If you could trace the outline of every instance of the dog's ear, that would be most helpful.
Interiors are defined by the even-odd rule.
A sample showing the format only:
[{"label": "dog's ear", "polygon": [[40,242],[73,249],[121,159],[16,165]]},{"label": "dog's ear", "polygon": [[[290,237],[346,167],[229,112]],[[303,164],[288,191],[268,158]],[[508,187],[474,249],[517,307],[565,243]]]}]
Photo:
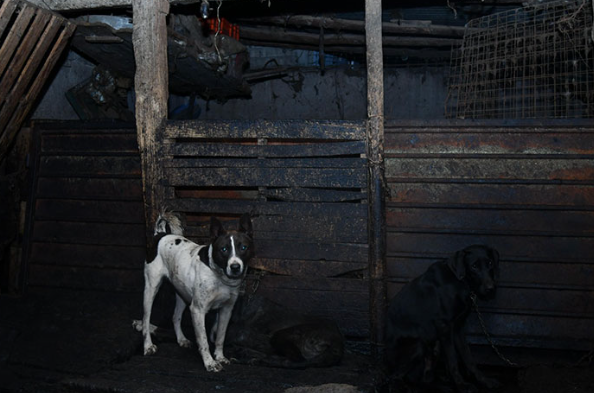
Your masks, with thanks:
[{"label": "dog's ear", "polygon": [[466,274],[466,269],[464,261],[465,255],[465,251],[463,250],[458,251],[447,260],[447,264],[450,269],[454,273],[458,280],[463,280]]},{"label": "dog's ear", "polygon": [[223,227],[221,223],[217,218],[213,217],[211,217],[210,236],[213,241],[219,237],[220,236],[224,235],[226,232]]},{"label": "dog's ear", "polygon": [[238,231],[246,233],[249,237],[253,237],[253,232],[251,219],[249,213],[246,213],[241,216]]}]

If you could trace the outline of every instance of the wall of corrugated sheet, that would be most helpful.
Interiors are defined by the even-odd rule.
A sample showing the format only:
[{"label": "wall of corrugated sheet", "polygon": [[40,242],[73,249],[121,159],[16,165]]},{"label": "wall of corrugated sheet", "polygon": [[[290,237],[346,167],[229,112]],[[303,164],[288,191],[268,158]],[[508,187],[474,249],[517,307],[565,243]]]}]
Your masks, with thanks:
[{"label": "wall of corrugated sheet", "polygon": [[[525,347],[590,349],[594,324],[594,150],[594,128],[586,123],[582,126],[529,124],[504,126],[485,123],[404,123],[386,123],[386,172],[391,195],[387,201],[389,297],[393,295],[402,285],[423,272],[429,264],[470,244],[485,243],[497,248],[501,255],[501,285],[495,301],[481,303],[480,308],[489,329],[498,344]],[[469,321],[470,338],[476,343],[486,343],[477,319],[474,315]]]}]

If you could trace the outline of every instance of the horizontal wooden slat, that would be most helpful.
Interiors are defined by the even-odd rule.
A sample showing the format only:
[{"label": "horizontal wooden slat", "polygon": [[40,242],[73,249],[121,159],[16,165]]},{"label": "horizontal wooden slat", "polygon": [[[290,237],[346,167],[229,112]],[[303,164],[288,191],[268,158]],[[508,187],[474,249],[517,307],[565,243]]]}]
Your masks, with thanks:
[{"label": "horizontal wooden slat", "polygon": [[41,221],[36,221],[33,230],[33,241],[40,242],[70,243],[75,244],[104,245],[140,246],[144,246],[145,240],[142,235],[144,233],[144,224],[130,224],[96,223],[42,221]]},{"label": "horizontal wooden slat", "polygon": [[338,189],[330,190],[299,187],[301,188],[265,188],[260,191],[261,196],[275,200],[295,202],[299,201],[304,202],[337,202],[362,201],[367,199],[367,194],[365,190],[359,191],[342,190]]},{"label": "horizontal wooden slat", "polygon": [[328,243],[314,243],[268,239],[255,239],[256,245],[256,252],[258,256],[271,259],[292,259],[296,260],[335,261],[358,262],[363,262],[367,261],[368,253],[368,245],[358,244]]},{"label": "horizontal wooden slat", "polygon": [[78,178],[74,177],[68,178],[39,178],[37,185],[36,195],[41,198],[60,198],[83,199],[110,200],[142,200],[142,182],[139,175],[135,178],[125,178],[121,179],[113,178]]},{"label": "horizontal wooden slat", "polygon": [[365,140],[365,122],[339,121],[310,121],[280,120],[271,121],[259,120],[228,121],[224,122],[218,121],[201,120],[199,121],[179,121],[168,123],[165,133],[165,138],[219,138],[223,139],[232,138],[263,138],[286,139],[326,139],[349,140]]},{"label": "horizontal wooden slat", "polygon": [[[582,317],[580,318],[588,317],[594,314],[594,302],[592,302],[592,295],[579,290],[564,290],[537,288],[520,288],[500,286],[497,290],[496,298],[494,300],[481,302],[481,308],[487,308],[492,312],[497,312],[509,314],[512,313],[520,315],[542,315],[573,318]],[[401,283],[390,283],[388,286],[388,295],[390,299],[405,285]],[[568,305],[573,305],[569,308],[568,309]]]},{"label": "horizontal wooden slat", "polygon": [[[551,288],[572,290],[594,288],[594,263],[572,263],[561,260],[556,263],[544,262],[536,260],[529,261],[515,260],[504,254],[504,259],[500,261],[500,283],[508,287],[529,288]],[[401,255],[401,257],[388,257],[388,264],[387,277],[392,280],[409,281],[425,272],[429,266],[441,258],[426,258]]]},{"label": "horizontal wooden slat", "polygon": [[44,287],[55,287],[73,289],[91,290],[114,291],[137,292],[142,290],[144,281],[142,272],[134,270],[110,269],[104,268],[100,269],[90,268],[49,266],[35,265],[31,270],[29,276],[29,284],[33,286]]},{"label": "horizontal wooden slat", "polygon": [[387,209],[386,214],[387,227],[392,227],[396,230],[425,231],[453,230],[472,231],[482,231],[491,233],[512,234],[529,234],[577,236],[594,235],[594,211],[524,210],[511,210],[468,208],[463,210],[432,207],[428,208],[399,208],[394,206]]},{"label": "horizontal wooden slat", "polygon": [[279,275],[296,276],[323,277],[335,277],[355,272],[365,271],[367,268],[367,262],[355,262],[333,261],[326,260],[324,261],[315,261],[288,259],[271,259],[258,256],[250,262],[250,267]]},{"label": "horizontal wooden slat", "polygon": [[345,219],[351,217],[358,218],[367,217],[367,211],[368,207],[366,204],[334,203],[318,203],[296,202],[291,203],[266,201],[265,202],[248,200],[231,200],[213,199],[209,200],[201,199],[187,198],[185,199],[176,199],[166,201],[166,205],[175,211],[186,212],[192,212],[206,214],[218,214],[222,213],[233,214],[241,214],[249,212],[253,215],[310,215],[314,216],[323,214],[327,217],[344,217]]},{"label": "horizontal wooden slat", "polygon": [[342,142],[322,143],[279,145],[254,145],[204,143],[188,143],[166,144],[163,150],[163,154],[178,157],[186,156],[203,157],[300,157],[314,157],[354,155],[364,154],[365,150],[365,144],[362,140],[352,142]]},{"label": "horizontal wooden slat", "polygon": [[42,154],[89,154],[111,152],[122,154],[128,153],[138,155],[138,148],[136,133],[127,133],[113,134],[105,133],[93,135],[88,133],[82,134],[46,134],[42,140],[41,147]]},{"label": "horizontal wooden slat", "polygon": [[205,158],[187,159],[177,158],[164,162],[164,167],[177,168],[202,168],[213,167],[217,168],[221,167],[234,168],[313,168],[364,168],[367,162],[361,158],[338,158],[297,158],[275,159],[261,159],[255,158],[249,159],[237,158],[233,159],[219,158]]},{"label": "horizontal wooden slat", "polygon": [[40,158],[40,165],[39,176],[60,176],[64,177],[91,176],[99,177],[104,176],[116,177],[117,176],[139,176],[141,172],[140,165],[140,157],[135,156],[125,157],[110,157],[100,156],[96,157],[82,156],[48,156]]},{"label": "horizontal wooden slat", "polygon": [[141,200],[124,202],[120,201],[71,200],[69,199],[37,199],[35,209],[36,220],[77,221],[90,222],[131,223],[144,225],[144,215],[143,204]]},{"label": "horizontal wooden slat", "polygon": [[551,157],[538,159],[506,159],[492,160],[481,158],[386,158],[386,177],[417,179],[418,178],[475,179],[529,179],[558,180],[591,181],[594,173],[594,159],[555,159]]},{"label": "horizontal wooden slat", "polygon": [[594,154],[594,128],[587,130],[552,130],[548,132],[534,132],[523,129],[509,130],[495,130],[491,133],[475,132],[455,133],[445,132],[440,129],[430,132],[419,133],[415,132],[387,132],[385,138],[385,150],[387,154],[397,153],[418,154],[450,154],[454,153],[461,154],[482,154],[486,155],[499,154],[524,154],[528,156],[538,154]]},{"label": "horizontal wooden slat", "polygon": [[[365,218],[350,218],[346,223],[341,217],[333,216],[323,216],[301,215],[296,216],[290,215],[276,215],[272,216],[257,216],[252,218],[252,222],[256,238],[287,240],[350,243],[367,243],[367,223]],[[186,226],[185,231],[186,236],[207,238],[209,235],[209,225],[198,226]]]},{"label": "horizontal wooden slat", "polygon": [[[133,247],[127,246],[104,245],[67,244],[57,243],[32,243],[30,259],[40,265],[78,266],[79,267],[94,267],[101,268],[105,267],[117,269],[138,269],[140,275],[144,265],[146,250],[145,245]],[[142,237],[142,232],[138,234]]]},{"label": "horizontal wooden slat", "polygon": [[479,181],[468,183],[442,182],[411,182],[389,183],[390,195],[389,201],[401,203],[414,204],[418,206],[435,204],[446,205],[450,204],[457,205],[470,205],[476,204],[489,205],[522,205],[529,209],[529,205],[547,207],[558,206],[567,208],[591,206],[588,201],[594,200],[594,185],[536,184],[487,184]]},{"label": "horizontal wooden slat", "polygon": [[578,263],[592,263],[591,253],[594,248],[594,237],[557,237],[553,238],[532,236],[484,236],[473,234],[442,234],[420,233],[387,233],[387,251],[388,255],[395,255],[405,253],[416,254],[429,253],[433,250],[440,250],[447,253],[453,253],[471,244],[487,244],[497,249],[501,254],[519,259],[549,262],[564,261]]}]

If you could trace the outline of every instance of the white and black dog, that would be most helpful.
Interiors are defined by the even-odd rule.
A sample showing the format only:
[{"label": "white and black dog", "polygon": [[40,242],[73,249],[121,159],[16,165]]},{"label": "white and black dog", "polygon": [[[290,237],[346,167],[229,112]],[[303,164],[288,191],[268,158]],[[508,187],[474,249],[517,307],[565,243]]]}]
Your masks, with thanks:
[{"label": "white and black dog", "polygon": [[[152,343],[151,334],[155,328],[150,323],[152,305],[164,277],[172,283],[176,291],[176,302],[173,318],[173,324],[178,344],[183,347],[190,347],[191,343],[184,335],[181,328],[182,312],[189,306],[198,347],[207,371],[219,371],[230,361],[223,355],[223,348],[227,327],[244,278],[246,274],[248,262],[253,256],[252,226],[249,214],[244,214],[240,219],[238,230],[225,231],[220,221],[213,217],[211,221],[210,231],[211,243],[207,245],[199,245],[182,236],[183,232],[179,218],[170,212],[160,214],[155,224],[154,241],[157,250],[147,257],[144,270],[145,285],[143,303],[144,312],[142,321],[135,321],[133,326],[144,334],[144,355],[154,354],[158,348]],[[215,344],[214,359],[210,352],[205,325],[205,316],[211,310],[218,310],[217,319],[211,335]]]}]

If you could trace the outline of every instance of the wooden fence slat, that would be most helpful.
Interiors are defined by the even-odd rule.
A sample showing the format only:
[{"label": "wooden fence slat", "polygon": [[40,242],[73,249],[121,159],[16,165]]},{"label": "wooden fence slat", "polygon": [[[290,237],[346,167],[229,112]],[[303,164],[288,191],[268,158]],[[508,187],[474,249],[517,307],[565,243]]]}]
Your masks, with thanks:
[{"label": "wooden fence slat", "polygon": [[[43,15],[35,19],[31,27],[32,31],[25,35],[25,33],[35,14],[35,8],[30,6],[24,6],[4,41],[0,50],[0,75],[3,74],[9,63],[11,64],[10,70],[2,78],[0,85],[0,94],[7,95],[16,77],[21,71],[22,67],[34,45],[36,37],[44,26],[48,19],[48,15]],[[20,43],[22,45],[17,55],[13,59],[13,55]]]},{"label": "wooden fence slat", "polygon": [[142,200],[142,186],[140,178],[124,178],[120,179],[114,178],[39,178],[37,183],[36,196],[40,198],[65,198],[82,199],[115,200]]},{"label": "wooden fence slat", "polygon": [[184,156],[203,157],[235,157],[239,158],[248,157],[312,157],[333,156],[356,155],[364,153],[365,145],[363,141],[351,141],[347,142],[341,142],[289,145],[253,145],[202,143],[185,143],[165,145],[163,154],[178,157]]},{"label": "wooden fence slat", "polygon": [[368,268],[366,262],[324,261],[323,262],[317,261],[282,259],[275,259],[258,257],[250,262],[250,267],[275,274],[290,276],[330,277],[336,277],[357,271],[364,271]]},{"label": "wooden fence slat", "polygon": [[266,201],[242,200],[227,200],[213,199],[209,200],[203,199],[186,198],[184,199],[176,199],[168,201],[168,206],[174,211],[210,214],[224,213],[233,214],[241,214],[249,212],[253,215],[284,215],[288,216],[293,215],[324,215],[327,217],[343,217],[347,219],[351,217],[358,218],[365,218],[367,215],[367,205],[363,204],[356,204],[314,203],[300,202],[290,203]]},{"label": "wooden fence slat", "polygon": [[38,198],[36,202],[35,211],[36,219],[41,220],[71,221],[82,222],[133,223],[140,224],[144,224],[144,208],[141,201],[109,201],[61,199],[42,199]]},{"label": "wooden fence slat", "polygon": [[46,287],[50,286],[55,287],[88,290],[136,292],[141,291],[143,286],[143,277],[142,272],[137,270],[103,269],[76,267],[62,267],[35,265],[31,271],[29,277],[29,282],[31,286]]},{"label": "wooden fence slat", "polygon": [[275,259],[317,260],[318,261],[329,260],[351,262],[367,262],[368,256],[368,249],[367,245],[359,244],[319,243],[313,243],[268,239],[256,239],[256,254],[266,258]]},{"label": "wooden fence slat", "polygon": [[86,154],[103,153],[130,154],[138,155],[138,146],[135,134],[113,134],[105,133],[107,134],[88,135],[90,134],[79,135],[65,134],[47,135],[42,139],[41,150],[43,154],[68,154],[79,153]]},{"label": "wooden fence slat", "polygon": [[165,132],[165,138],[192,138],[249,139],[269,138],[274,139],[294,139],[302,140],[306,139],[359,140],[365,140],[365,126],[364,122],[346,121],[308,121],[282,120],[268,121],[264,120],[246,121],[229,121],[225,122],[204,120],[198,121],[182,121],[170,122],[167,126]]},{"label": "wooden fence slat", "polygon": [[111,245],[94,245],[59,243],[34,243],[31,248],[31,260],[40,265],[92,267],[99,268],[107,267],[117,269],[137,269],[140,276],[142,271],[146,255],[145,247],[139,246],[135,247]]},{"label": "wooden fence slat", "polygon": [[[13,14],[17,7],[17,1],[7,0],[1,4],[0,9],[0,37],[2,36],[11,19]],[[0,55],[0,60],[2,57]],[[0,70],[0,75],[2,72]]]},{"label": "wooden fence slat", "polygon": [[170,168],[202,168],[211,167],[218,168],[222,167],[237,168],[252,168],[256,167],[261,168],[364,168],[366,161],[362,158],[293,158],[277,159],[273,158],[261,159],[255,157],[246,159],[242,158],[175,158],[164,163],[164,166]]},{"label": "wooden fence slat", "polygon": [[304,202],[349,202],[362,201],[366,200],[367,196],[366,192],[362,191],[335,190],[311,189],[300,187],[302,188],[267,188],[259,192],[264,197],[274,200],[293,202],[299,201]]},{"label": "wooden fence slat", "polygon": [[99,176],[106,173],[110,176],[136,176],[140,174],[140,165],[139,158],[135,156],[112,157],[104,156],[92,157],[94,156],[47,156],[41,158],[42,165],[39,172],[40,176],[80,176],[84,175],[95,176]]},{"label": "wooden fence slat", "polygon": [[181,168],[175,169],[165,168],[165,178],[170,186],[193,186],[198,187],[209,186],[258,187],[305,187],[362,188],[366,186],[366,172],[363,168],[359,169],[328,169],[306,168],[251,168],[247,169],[241,168]]}]

